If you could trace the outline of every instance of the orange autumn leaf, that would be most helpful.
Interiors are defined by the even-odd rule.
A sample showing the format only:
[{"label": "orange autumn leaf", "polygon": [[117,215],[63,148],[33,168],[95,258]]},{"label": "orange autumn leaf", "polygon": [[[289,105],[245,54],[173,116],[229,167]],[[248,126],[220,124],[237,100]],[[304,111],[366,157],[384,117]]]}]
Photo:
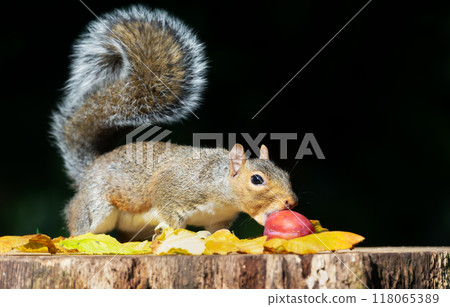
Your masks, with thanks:
[{"label": "orange autumn leaf", "polygon": [[0,253],[5,253],[13,249],[16,249],[23,252],[32,253],[49,253],[56,254],[59,250],[54,244],[51,238],[45,235],[41,234],[33,234],[35,235],[15,236],[6,236],[0,238]]},{"label": "orange autumn leaf", "polygon": [[24,237],[20,236],[2,236],[4,237],[0,237],[0,253],[4,253],[8,252],[17,247],[28,243],[29,242],[29,238]]},{"label": "orange autumn leaf", "polygon": [[45,246],[43,244],[32,242],[30,242],[26,244],[21,246],[16,247],[16,249],[22,252],[29,253],[49,253],[49,249]]},{"label": "orange autumn leaf", "polygon": [[28,243],[25,244],[17,247],[15,247],[19,250],[23,252],[34,253],[48,253],[55,254],[60,251],[59,250],[55,245],[51,238],[45,235],[41,234],[38,234],[34,235],[25,236],[23,237],[28,237]]}]

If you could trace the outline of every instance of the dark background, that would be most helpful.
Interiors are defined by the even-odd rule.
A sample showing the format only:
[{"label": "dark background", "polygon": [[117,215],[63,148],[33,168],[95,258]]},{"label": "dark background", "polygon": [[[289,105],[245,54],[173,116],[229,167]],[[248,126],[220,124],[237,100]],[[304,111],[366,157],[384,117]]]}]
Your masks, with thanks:
[{"label": "dark background", "polygon": [[[170,127],[173,141],[190,144],[194,132],[250,133],[254,137],[260,132],[314,133],[327,160],[308,157],[300,161],[292,173],[293,186],[301,201],[296,210],[313,219],[319,219],[326,228],[356,232],[366,237],[365,246],[388,245],[450,245],[450,141],[450,114],[448,85],[450,81],[450,3],[373,1],[265,109],[253,120],[255,114],[367,1],[312,1],[278,1],[266,6],[261,3],[223,2],[152,1],[140,2],[171,11],[195,29],[206,46],[210,62],[209,81],[203,106],[195,113],[200,117]],[[69,56],[73,41],[93,16],[78,0],[65,1],[17,1],[3,5],[2,38],[2,137],[0,191],[0,235],[25,235],[38,231],[53,236],[68,235],[59,213],[72,194],[62,168],[62,161],[49,140],[49,116],[59,98],[68,73]],[[266,139],[272,158],[287,171],[293,168],[300,141],[289,141],[288,160],[279,160],[279,142]],[[245,217],[240,217],[233,227],[240,237],[259,235],[263,229]],[[128,1],[85,1],[97,15],[128,4]]]}]

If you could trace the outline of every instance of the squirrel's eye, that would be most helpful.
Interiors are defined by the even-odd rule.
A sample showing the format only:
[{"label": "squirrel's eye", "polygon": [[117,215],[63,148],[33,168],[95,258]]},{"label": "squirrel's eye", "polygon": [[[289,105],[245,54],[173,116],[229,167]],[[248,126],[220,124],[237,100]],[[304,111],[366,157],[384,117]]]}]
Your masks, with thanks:
[{"label": "squirrel's eye", "polygon": [[256,185],[260,185],[264,183],[264,182],[263,178],[259,175],[253,175],[252,174],[251,179],[252,184]]}]

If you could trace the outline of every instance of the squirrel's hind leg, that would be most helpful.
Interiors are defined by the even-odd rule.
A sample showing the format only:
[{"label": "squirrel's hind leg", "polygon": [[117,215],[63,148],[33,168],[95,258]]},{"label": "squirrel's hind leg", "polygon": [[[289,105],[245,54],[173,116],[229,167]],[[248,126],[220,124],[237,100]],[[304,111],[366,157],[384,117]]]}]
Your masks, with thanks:
[{"label": "squirrel's hind leg", "polygon": [[106,233],[112,231],[116,226],[119,215],[119,211],[106,200],[98,197],[85,197],[90,194],[83,191],[76,194],[75,196],[67,206],[65,210],[66,221],[71,234],[72,235],[79,235],[91,232],[95,234]]}]

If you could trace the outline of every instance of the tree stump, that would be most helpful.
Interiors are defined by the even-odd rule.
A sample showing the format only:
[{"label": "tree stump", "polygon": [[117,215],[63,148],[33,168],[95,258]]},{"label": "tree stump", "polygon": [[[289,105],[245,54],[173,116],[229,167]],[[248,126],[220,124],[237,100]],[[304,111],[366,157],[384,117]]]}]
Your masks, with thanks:
[{"label": "tree stump", "polygon": [[358,248],[351,251],[340,251],[333,254],[328,252],[311,255],[277,254],[249,255],[240,254],[230,255],[194,256],[172,255],[162,256],[144,255],[122,256],[106,256],[27,254],[7,254],[0,257],[0,288],[286,288],[367,288],[434,288],[450,288],[450,247],[382,247],[378,248]]}]

